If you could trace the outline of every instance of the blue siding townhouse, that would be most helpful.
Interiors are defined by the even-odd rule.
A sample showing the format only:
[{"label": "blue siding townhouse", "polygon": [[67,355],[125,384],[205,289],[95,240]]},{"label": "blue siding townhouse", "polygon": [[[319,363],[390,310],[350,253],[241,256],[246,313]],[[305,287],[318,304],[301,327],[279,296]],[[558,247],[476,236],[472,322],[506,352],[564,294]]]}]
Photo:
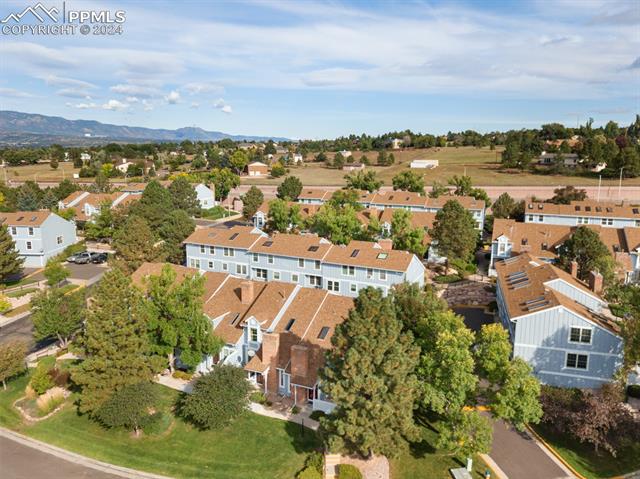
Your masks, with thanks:
[{"label": "blue siding townhouse", "polygon": [[574,201],[567,205],[531,201],[526,204],[525,213],[525,223],[536,223],[575,226],[590,224],[616,228],[640,227],[640,200],[636,204],[621,202],[600,202],[592,200]]}]

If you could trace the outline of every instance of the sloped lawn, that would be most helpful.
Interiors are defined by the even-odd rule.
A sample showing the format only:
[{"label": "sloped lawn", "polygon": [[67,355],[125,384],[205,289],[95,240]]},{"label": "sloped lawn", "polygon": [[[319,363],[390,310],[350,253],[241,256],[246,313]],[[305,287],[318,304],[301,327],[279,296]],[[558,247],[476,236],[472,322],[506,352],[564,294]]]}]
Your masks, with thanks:
[{"label": "sloped lawn", "polygon": [[[156,436],[146,436],[136,439],[127,431],[106,430],[94,422],[77,414],[75,406],[70,404],[51,418],[29,426],[21,423],[18,413],[12,410],[11,403],[21,396],[28,379],[26,375],[11,382],[8,391],[0,391],[0,424],[40,440],[102,461],[179,478],[250,479],[273,478],[291,479],[302,467],[307,453],[320,446],[317,435],[309,429],[303,429],[298,425],[249,413],[224,430],[214,431],[199,431],[179,419],[175,419],[167,431]],[[162,409],[168,410],[177,396],[177,392],[158,385],[163,404]]]}]

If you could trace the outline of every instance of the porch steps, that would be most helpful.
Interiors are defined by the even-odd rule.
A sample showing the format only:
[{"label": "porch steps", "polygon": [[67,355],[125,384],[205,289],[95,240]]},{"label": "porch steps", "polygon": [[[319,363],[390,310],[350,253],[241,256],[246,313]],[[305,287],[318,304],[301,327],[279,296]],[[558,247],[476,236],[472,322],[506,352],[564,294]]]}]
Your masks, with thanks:
[{"label": "porch steps", "polygon": [[340,464],[341,456],[340,454],[325,454],[324,479],[335,479],[338,475],[338,465]]}]

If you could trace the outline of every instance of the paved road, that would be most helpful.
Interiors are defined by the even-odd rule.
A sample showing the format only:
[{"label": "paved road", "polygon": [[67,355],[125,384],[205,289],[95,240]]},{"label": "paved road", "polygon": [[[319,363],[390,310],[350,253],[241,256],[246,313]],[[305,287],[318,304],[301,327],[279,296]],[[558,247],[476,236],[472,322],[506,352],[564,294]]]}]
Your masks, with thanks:
[{"label": "paved road", "polygon": [[0,476],[4,479],[105,479],[121,479],[120,476],[109,474],[68,461],[0,436]]},{"label": "paved road", "polygon": [[505,425],[504,421],[494,421],[494,433],[492,450],[490,456],[510,479],[561,479],[574,477],[569,475],[546,454],[528,434],[521,434]]},{"label": "paved road", "polygon": [[42,349],[55,342],[55,339],[49,339],[36,343],[33,337],[33,323],[29,315],[20,319],[0,327],[0,344],[8,342],[12,340],[17,340],[26,341],[28,345],[29,353]]},{"label": "paved road", "polygon": [[486,324],[490,324],[494,322],[494,319],[492,315],[486,314],[483,308],[453,308],[453,311],[458,314],[463,316],[465,324],[468,328],[475,332],[480,331],[481,327]]}]

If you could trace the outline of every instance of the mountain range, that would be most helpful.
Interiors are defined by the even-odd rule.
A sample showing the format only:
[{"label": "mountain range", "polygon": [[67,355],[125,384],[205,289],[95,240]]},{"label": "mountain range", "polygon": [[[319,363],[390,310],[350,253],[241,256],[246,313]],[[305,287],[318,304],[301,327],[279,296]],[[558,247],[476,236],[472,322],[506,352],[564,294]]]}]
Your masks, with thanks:
[{"label": "mountain range", "polygon": [[0,110],[0,146],[44,146],[56,143],[66,146],[83,146],[96,145],[113,142],[127,143],[160,142],[180,142],[184,140],[201,141],[216,141],[227,138],[237,141],[265,141],[271,138],[275,141],[287,141],[287,138],[244,135],[234,135],[217,131],[209,131],[196,127],[186,127],[173,130],[167,129],[156,129],[103,123],[91,120],[70,120],[60,117],[18,112],[14,111]]}]

